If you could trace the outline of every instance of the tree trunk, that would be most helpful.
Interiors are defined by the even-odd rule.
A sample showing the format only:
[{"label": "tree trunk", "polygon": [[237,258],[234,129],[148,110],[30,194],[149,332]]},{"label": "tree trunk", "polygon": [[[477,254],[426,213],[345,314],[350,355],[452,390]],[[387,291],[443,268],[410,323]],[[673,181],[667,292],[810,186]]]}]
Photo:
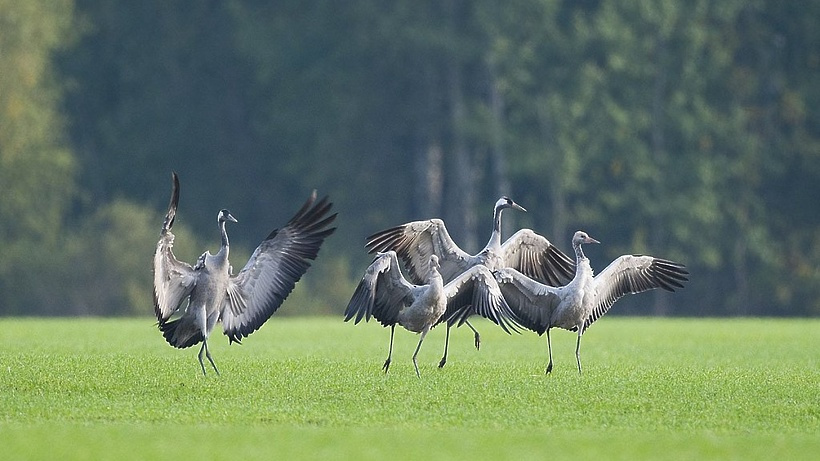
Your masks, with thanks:
[{"label": "tree trunk", "polygon": [[[512,195],[511,186],[507,171],[507,162],[504,139],[504,99],[498,89],[494,66],[488,59],[489,89],[491,114],[490,123],[490,129],[492,142],[491,153],[492,174],[497,197],[504,195]],[[503,235],[509,236],[517,226],[515,226],[515,216],[511,216],[503,221]]]},{"label": "tree trunk", "polygon": [[546,101],[537,105],[539,125],[545,154],[556,161],[551,162],[552,166],[544,173],[550,178],[547,186],[552,213],[550,214],[551,234],[548,238],[560,248],[568,248],[569,236],[567,231],[568,223],[567,198],[564,174],[562,163],[557,156],[549,153],[558,151],[558,147],[555,138],[555,133],[548,109],[545,107]]},{"label": "tree trunk", "polygon": [[[651,115],[651,157],[657,168],[662,170],[665,163],[665,143],[663,123],[664,119],[665,99],[668,70],[666,66],[667,44],[660,32],[657,33],[655,46],[656,50],[655,57],[655,64],[656,70],[653,85]],[[650,244],[653,249],[662,248],[664,242],[663,217],[660,208],[655,208],[650,219]],[[655,316],[668,316],[669,305],[665,294],[660,290],[655,290],[652,309]],[[654,199],[662,202],[666,196],[663,183],[658,177],[652,183]]]},{"label": "tree trunk", "polygon": [[[450,213],[453,233],[459,235],[462,248],[466,251],[473,252],[478,250],[475,232],[475,217],[474,208],[476,193],[475,182],[475,169],[469,153],[467,142],[464,132],[464,127],[466,123],[465,106],[462,84],[461,64],[457,56],[453,55],[448,57],[446,65],[447,73],[447,93],[450,106],[453,161],[452,180],[453,188],[449,191],[453,199],[450,203]],[[458,41],[460,32],[459,22],[459,2],[455,0],[449,0],[446,5],[449,24],[449,33],[452,40]]]},{"label": "tree trunk", "polygon": [[441,146],[435,141],[427,139],[419,143],[414,164],[416,178],[414,192],[414,219],[429,219],[435,217],[440,217],[443,187],[443,156]]},{"label": "tree trunk", "polygon": [[451,192],[454,198],[451,209],[453,218],[454,230],[457,234],[462,236],[462,248],[469,252],[477,251],[478,247],[475,232],[475,191],[474,168],[472,164],[463,130],[465,119],[465,112],[461,82],[461,70],[456,62],[451,62],[448,69],[449,79],[449,86],[448,90],[451,107],[451,126],[453,138],[452,146],[454,158],[453,182],[455,186]]}]

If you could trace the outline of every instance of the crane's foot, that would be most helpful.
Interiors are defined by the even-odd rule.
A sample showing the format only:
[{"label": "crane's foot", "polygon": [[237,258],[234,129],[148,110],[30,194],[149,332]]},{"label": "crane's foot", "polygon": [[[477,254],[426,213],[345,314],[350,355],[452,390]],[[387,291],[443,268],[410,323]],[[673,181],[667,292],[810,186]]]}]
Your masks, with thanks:
[{"label": "crane's foot", "polygon": [[391,359],[389,356],[384,363],[383,367],[382,368],[385,374],[388,372],[391,363]]},{"label": "crane's foot", "polygon": [[553,364],[554,363],[550,362],[547,367],[546,370],[545,374],[549,375],[551,372],[553,368]]},{"label": "crane's foot", "polygon": [[446,362],[446,355],[444,358],[443,356],[438,365],[439,368],[443,368],[445,366]]},{"label": "crane's foot", "polygon": [[480,350],[480,345],[481,341],[480,340],[480,336],[478,332],[476,331],[475,330],[474,336],[474,340],[475,348],[478,350]]}]

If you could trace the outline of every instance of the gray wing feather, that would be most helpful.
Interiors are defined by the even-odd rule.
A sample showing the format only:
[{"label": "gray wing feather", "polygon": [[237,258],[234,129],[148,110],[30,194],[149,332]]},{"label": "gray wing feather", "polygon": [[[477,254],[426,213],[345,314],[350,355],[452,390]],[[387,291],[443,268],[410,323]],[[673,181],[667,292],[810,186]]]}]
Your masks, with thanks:
[{"label": "gray wing feather", "polygon": [[376,318],[382,325],[387,326],[395,325],[402,309],[410,305],[418,294],[420,287],[410,284],[402,275],[395,252],[390,251],[383,253],[379,253],[366,271],[355,291],[345,311],[345,322],[355,317],[354,323],[358,324],[363,318],[368,322],[371,316]]},{"label": "gray wing feather", "polygon": [[406,267],[411,281],[417,284],[423,284],[429,267],[430,256],[434,254],[439,257],[440,271],[445,284],[472,266],[472,256],[460,249],[450,236],[442,220],[438,219],[431,219],[422,221],[415,221],[381,231],[368,237],[366,243],[369,253],[389,251],[395,251]]},{"label": "gray wing feather", "polygon": [[177,260],[173,252],[174,235],[171,231],[174,221],[179,199],[179,182],[176,173],[172,173],[173,185],[168,211],[165,218],[155,252],[153,262],[153,272],[154,280],[153,297],[155,314],[160,325],[164,324],[180,307],[190,295],[196,281],[196,271],[189,264]]},{"label": "gray wing feather", "polygon": [[552,314],[560,303],[563,289],[545,285],[533,280],[513,268],[505,268],[496,272],[495,276],[503,296],[506,301],[519,320],[520,325],[541,335],[549,328]]},{"label": "gray wing feather", "polygon": [[317,202],[315,190],[304,205],[282,229],[274,230],[256,249],[243,269],[234,277],[230,279],[226,297],[226,302],[221,314],[224,334],[233,342],[238,342],[258,329],[279,308],[316,257],[325,238],[334,232],[335,228],[326,227],[335,219],[336,214],[326,216],[332,205],[326,197]]},{"label": "gray wing feather", "polygon": [[593,290],[596,301],[592,314],[585,321],[585,329],[606,313],[617,300],[628,294],[635,294],[659,288],[671,291],[683,287],[683,282],[687,281],[688,272],[683,264],[643,255],[624,255],[615,260],[593,279]]},{"label": "gray wing feather", "polygon": [[573,278],[575,271],[575,262],[556,247],[547,239],[529,229],[521,229],[504,242],[502,246],[502,255],[506,267],[510,267],[539,282],[553,286],[563,286]]},{"label": "gray wing feather", "polygon": [[444,288],[447,299],[447,310],[440,321],[446,320],[449,325],[458,324],[459,326],[466,321],[469,316],[479,315],[488,319],[500,326],[505,332],[518,331],[519,321],[517,317],[507,304],[497,283],[492,273],[483,264],[471,268],[447,284]]}]

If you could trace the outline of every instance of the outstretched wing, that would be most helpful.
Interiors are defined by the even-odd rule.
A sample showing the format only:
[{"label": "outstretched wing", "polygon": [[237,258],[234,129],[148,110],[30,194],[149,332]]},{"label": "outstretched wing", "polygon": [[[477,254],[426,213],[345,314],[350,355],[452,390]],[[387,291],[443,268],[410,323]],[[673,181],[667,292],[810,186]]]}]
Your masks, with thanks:
[{"label": "outstretched wing", "polygon": [[448,325],[458,324],[459,326],[465,322],[469,316],[479,315],[488,319],[500,326],[507,333],[513,331],[520,332],[516,326],[520,326],[517,317],[507,304],[497,283],[492,273],[484,265],[478,265],[471,268],[447,284],[444,289],[447,300],[447,310],[439,321],[447,321]]},{"label": "outstretched wing", "polygon": [[521,229],[504,242],[501,253],[504,260],[505,267],[510,267],[539,282],[552,286],[562,286],[566,284],[574,277],[576,263],[544,237],[528,229]]},{"label": "outstretched wing", "polygon": [[221,314],[224,334],[228,336],[231,342],[238,342],[258,329],[277,310],[316,257],[325,238],[332,234],[336,229],[326,227],[335,219],[336,213],[327,217],[332,205],[326,197],[317,202],[315,190],[302,207],[284,227],[273,231],[256,249],[243,269],[229,281],[226,301]]},{"label": "outstretched wing", "polygon": [[607,312],[614,302],[627,294],[635,294],[659,288],[674,292],[676,288],[683,288],[683,282],[688,281],[688,272],[683,264],[643,255],[625,255],[616,259],[599,274],[594,277],[592,288],[595,295],[595,303],[592,314],[585,321],[584,330]]},{"label": "outstretched wing", "polygon": [[379,253],[366,271],[355,291],[345,311],[345,322],[355,317],[355,324],[359,323],[363,318],[368,322],[373,315],[383,326],[395,325],[402,308],[411,305],[415,297],[414,292],[418,287],[409,283],[401,273],[396,253],[392,251]]},{"label": "outstretched wing", "polygon": [[440,272],[445,284],[468,269],[471,265],[471,256],[458,247],[449,235],[443,221],[439,219],[431,219],[422,221],[415,221],[381,231],[367,238],[366,246],[369,253],[391,251],[395,251],[406,267],[412,282],[418,284],[423,284],[429,267],[430,256],[434,254],[439,256]]},{"label": "outstretched wing", "polygon": [[176,173],[172,171],[172,178],[173,182],[171,199],[154,255],[153,266],[154,283],[153,296],[155,314],[160,325],[164,324],[179,308],[191,293],[196,281],[196,271],[189,264],[177,260],[172,250],[175,236],[171,231],[174,221],[179,199],[179,181]]},{"label": "outstretched wing", "polygon": [[541,335],[549,328],[551,315],[560,303],[562,289],[542,284],[511,268],[504,268],[494,274],[504,298],[518,319],[520,325]]}]

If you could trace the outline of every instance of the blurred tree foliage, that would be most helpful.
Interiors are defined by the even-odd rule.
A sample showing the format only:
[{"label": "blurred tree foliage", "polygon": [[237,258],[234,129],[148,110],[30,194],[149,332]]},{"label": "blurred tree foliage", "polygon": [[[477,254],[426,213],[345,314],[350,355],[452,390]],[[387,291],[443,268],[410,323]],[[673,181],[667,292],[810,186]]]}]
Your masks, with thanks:
[{"label": "blurred tree foliage", "polygon": [[505,213],[506,232],[530,226],[567,250],[570,233],[582,227],[605,244],[587,251],[596,270],[621,253],[649,253],[685,262],[693,273],[690,285],[680,293],[635,297],[615,310],[621,313],[680,315],[820,315],[820,155],[820,30],[820,4],[765,1],[580,1],[402,0],[302,1],[218,0],[170,1],[75,0],[16,2],[0,0],[0,246],[2,314],[150,314],[150,260],[170,188],[169,171],[180,172],[182,195],[176,230],[179,256],[193,262],[199,252],[217,247],[216,211],[226,206],[241,222],[231,227],[235,267],[272,228],[284,224],[313,188],[331,196],[339,212],[338,229],[293,295],[301,311],[283,308],[282,313],[340,312],[369,259],[361,246],[369,233],[410,220],[442,216],[457,242],[476,251],[489,235],[491,206],[500,194],[508,194],[528,209],[528,213]]},{"label": "blurred tree foliage", "polygon": [[76,189],[77,164],[62,134],[63,121],[59,105],[62,88],[52,66],[52,54],[72,38],[73,4],[69,1],[43,1],[19,2],[0,0],[0,187],[2,194],[0,201],[0,288],[2,313],[27,313],[60,295],[47,287],[53,284],[51,267],[65,262],[61,250],[61,237],[65,231],[64,220],[71,206]]}]

